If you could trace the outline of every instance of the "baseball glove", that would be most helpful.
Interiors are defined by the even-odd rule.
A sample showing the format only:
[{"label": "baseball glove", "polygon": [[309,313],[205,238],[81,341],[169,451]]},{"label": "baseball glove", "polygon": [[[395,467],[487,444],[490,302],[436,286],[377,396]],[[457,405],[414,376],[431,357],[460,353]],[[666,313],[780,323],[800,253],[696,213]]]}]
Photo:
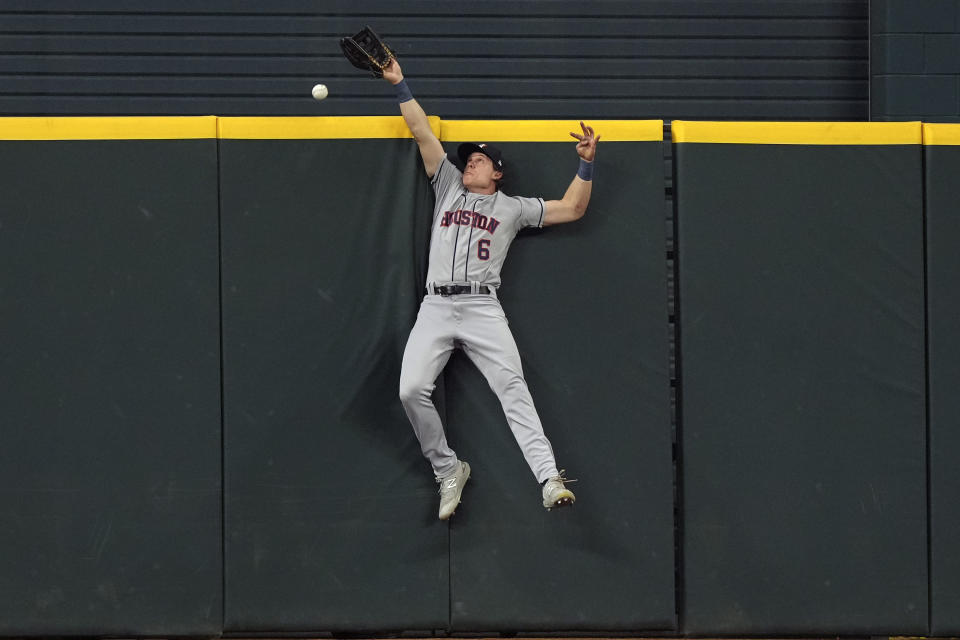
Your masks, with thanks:
[{"label": "baseball glove", "polygon": [[353,36],[341,38],[340,45],[344,55],[354,67],[371,72],[375,78],[382,78],[384,68],[389,65],[391,59],[395,57],[393,52],[377,35],[369,26],[365,26],[362,30]]}]

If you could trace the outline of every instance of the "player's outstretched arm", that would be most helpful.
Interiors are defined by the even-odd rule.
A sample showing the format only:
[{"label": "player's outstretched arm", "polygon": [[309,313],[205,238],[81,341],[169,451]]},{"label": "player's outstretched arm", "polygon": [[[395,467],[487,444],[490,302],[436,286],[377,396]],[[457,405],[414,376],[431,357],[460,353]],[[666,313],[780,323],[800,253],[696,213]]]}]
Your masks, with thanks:
[{"label": "player's outstretched arm", "polygon": [[545,202],[544,226],[552,225],[575,221],[583,217],[589,203],[592,191],[592,179],[593,163],[596,153],[596,146],[601,136],[596,135],[593,128],[580,122],[583,134],[571,133],[570,135],[578,140],[576,150],[580,160],[580,165],[577,173],[561,200],[551,200]]},{"label": "player's outstretched arm", "polygon": [[383,77],[396,88],[401,113],[414,138],[418,145],[427,175],[432,178],[445,154],[443,147],[431,128],[425,113],[418,103],[413,97],[406,85],[402,71],[395,57],[383,71]]}]

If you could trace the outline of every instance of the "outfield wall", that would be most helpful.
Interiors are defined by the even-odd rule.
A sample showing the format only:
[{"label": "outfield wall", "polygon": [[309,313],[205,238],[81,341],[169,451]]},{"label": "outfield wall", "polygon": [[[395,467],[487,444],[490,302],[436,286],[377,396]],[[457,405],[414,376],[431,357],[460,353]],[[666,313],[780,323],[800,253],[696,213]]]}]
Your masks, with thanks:
[{"label": "outfield wall", "polygon": [[[960,631],[955,502],[957,437],[955,259],[957,126],[910,123],[674,123],[678,403],[672,408],[662,121],[592,121],[601,136],[592,205],[579,223],[520,234],[512,248],[499,294],[520,348],[527,379],[560,463],[577,482],[575,508],[547,513],[492,392],[465,358],[453,357],[435,392],[453,445],[475,469],[462,506],[449,524],[436,521],[436,487],[396,396],[400,357],[423,292],[432,195],[414,143],[401,118],[0,118],[0,158],[7,204],[0,216],[0,325],[7,329],[0,390],[7,435],[1,467],[0,635],[214,635],[238,633],[629,632],[711,634],[948,634]],[[567,121],[444,121],[430,121],[449,151],[465,139],[494,142],[506,152],[509,193],[560,199],[577,167]]]}]

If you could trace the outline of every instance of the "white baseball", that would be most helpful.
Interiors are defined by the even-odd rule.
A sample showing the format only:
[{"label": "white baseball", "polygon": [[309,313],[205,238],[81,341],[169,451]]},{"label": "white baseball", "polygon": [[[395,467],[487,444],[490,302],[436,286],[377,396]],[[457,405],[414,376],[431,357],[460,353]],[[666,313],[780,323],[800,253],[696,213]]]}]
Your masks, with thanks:
[{"label": "white baseball", "polygon": [[325,84],[316,84],[312,90],[312,94],[313,98],[317,100],[321,100],[325,99],[328,95],[328,89]]}]

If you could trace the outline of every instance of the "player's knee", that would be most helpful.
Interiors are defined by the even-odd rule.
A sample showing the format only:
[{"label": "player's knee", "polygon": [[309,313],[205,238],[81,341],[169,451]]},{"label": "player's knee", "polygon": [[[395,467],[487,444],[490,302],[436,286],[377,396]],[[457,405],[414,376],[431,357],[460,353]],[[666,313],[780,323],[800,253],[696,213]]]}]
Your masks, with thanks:
[{"label": "player's knee", "polygon": [[523,376],[514,372],[505,372],[495,381],[494,391],[503,396],[512,397],[522,396],[528,393],[528,388]]},{"label": "player's knee", "polygon": [[415,388],[409,385],[405,385],[401,382],[399,389],[399,398],[402,404],[407,405],[411,403],[416,396]]},{"label": "player's knee", "polygon": [[399,397],[402,404],[407,405],[414,404],[420,402],[425,398],[429,398],[432,391],[428,385],[424,385],[415,380],[409,380],[401,378],[399,389]]}]

